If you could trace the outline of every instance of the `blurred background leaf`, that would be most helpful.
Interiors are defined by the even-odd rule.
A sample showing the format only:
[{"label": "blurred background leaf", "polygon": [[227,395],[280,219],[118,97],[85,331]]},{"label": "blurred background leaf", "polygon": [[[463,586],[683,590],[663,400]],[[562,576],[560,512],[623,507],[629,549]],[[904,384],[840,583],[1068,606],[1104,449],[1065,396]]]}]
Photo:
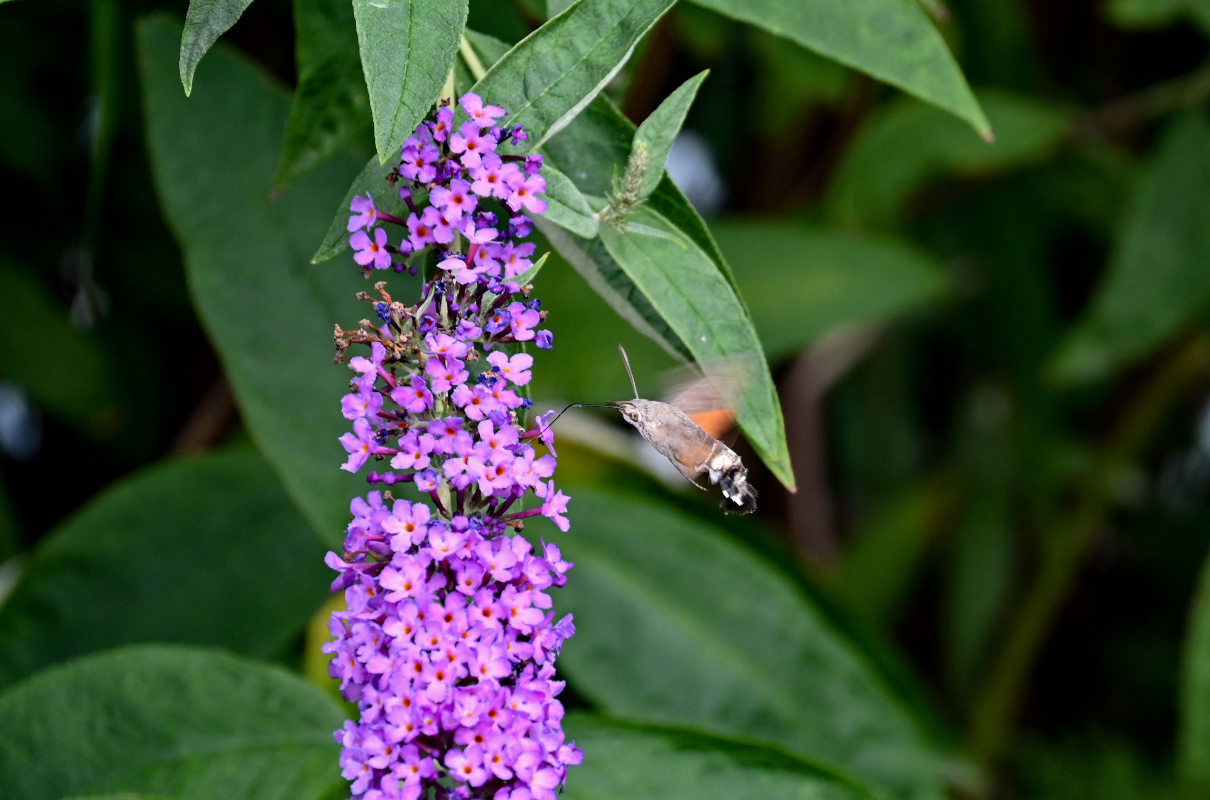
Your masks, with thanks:
[{"label": "blurred background leaf", "polygon": [[[327,570],[322,564],[324,548],[286,494],[267,462],[253,452],[244,449],[161,465],[112,487],[45,539],[21,567],[20,577],[0,611],[0,688],[50,665],[86,653],[144,641],[181,642],[222,647],[268,660],[283,656],[326,595]],[[273,564],[273,580],[266,580],[265,564]]]},{"label": "blurred background leaf", "polygon": [[215,88],[186,100],[166,76],[162,64],[172,57],[176,25],[164,17],[154,17],[139,28],[151,150],[157,185],[169,220],[182,244],[191,288],[201,317],[220,353],[252,435],[315,530],[335,542],[343,529],[348,500],[360,482],[331,468],[344,457],[337,441],[345,422],[332,411],[330,389],[345,382],[346,369],[332,364],[331,326],[339,319],[353,325],[361,313],[347,289],[353,270],[345,265],[309,265],[306,258],[329,220],[332,198],[340,195],[357,162],[344,158],[330,160],[277,196],[272,193],[272,180],[288,106],[287,94],[241,60],[221,49],[212,54],[203,82]]},{"label": "blurred background leaf", "polygon": [[1096,379],[1124,366],[1192,323],[1203,326],[1210,308],[1210,281],[1206,281],[1206,264],[1210,263],[1210,205],[1204,202],[1206,188],[1210,183],[1210,125],[1200,113],[1191,113],[1174,121],[1133,199],[1106,276],[1082,319],[1073,327],[1055,358],[1054,370],[1058,378],[1071,381]]}]

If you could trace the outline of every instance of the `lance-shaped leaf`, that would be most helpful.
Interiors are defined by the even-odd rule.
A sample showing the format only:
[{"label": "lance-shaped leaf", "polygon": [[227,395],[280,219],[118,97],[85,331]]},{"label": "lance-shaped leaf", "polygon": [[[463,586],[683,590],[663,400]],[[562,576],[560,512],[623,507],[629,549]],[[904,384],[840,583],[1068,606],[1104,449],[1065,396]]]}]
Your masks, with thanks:
[{"label": "lance-shaped leaf", "polygon": [[685,82],[664,100],[639,126],[635,134],[632,152],[637,152],[640,147],[645,151],[648,167],[643,176],[639,199],[644,199],[655,190],[663,174],[669,151],[684,122],[686,116],[699,88],[709,72],[704,71]]},{"label": "lance-shaped leaf", "polygon": [[561,129],[594,99],[628,59],[638,41],[673,4],[676,0],[581,0],[532,33],[495,63],[472,89],[487,101],[504,107],[510,113],[501,125],[523,125],[531,137],[523,146],[527,149],[536,148]]},{"label": "lance-shaped leaf", "polygon": [[320,689],[281,669],[218,652],[191,648],[143,645],[91,656],[45,671],[0,694],[0,717],[5,723],[4,745],[0,747],[0,795],[8,800],[51,800],[75,794],[115,792],[142,792],[188,798],[256,798],[260,800],[316,800],[334,795],[342,783],[336,766],[339,752],[331,733],[343,723],[343,708]]},{"label": "lance-shaped leaf", "polygon": [[195,70],[201,59],[222,34],[231,28],[253,0],[190,0],[184,27],[181,35],[178,68],[180,79],[186,95],[191,94]]},{"label": "lance-shaped leaf", "polygon": [[1210,258],[1210,205],[1206,201],[1206,187],[1210,185],[1210,125],[1199,112],[1191,112],[1173,124],[1138,188],[1110,262],[1108,273],[1089,307],[1060,348],[1053,368],[1059,378],[1070,381],[1095,380],[1142,356],[1188,325],[1203,318],[1210,306],[1210,282],[1205,277]]},{"label": "lance-shaped leaf", "polygon": [[640,205],[628,214],[624,231],[603,225],[599,236],[611,256],[649,304],[670,327],[699,364],[707,365],[721,360],[744,365],[739,390],[736,422],[779,481],[792,488],[794,483],[780,406],[755,328],[736,292],[709,255],[674,225],[654,211]]},{"label": "lance-shaped leaf", "polygon": [[280,189],[333,153],[365,126],[364,113],[368,100],[359,60],[352,8],[348,0],[294,0],[298,85],[294,95],[274,184]]},{"label": "lance-shaped leaf", "polygon": [[734,18],[751,23],[892,85],[940,107],[966,121],[985,139],[992,138],[992,129],[941,36],[918,3],[911,0],[753,0],[693,0],[698,4]]},{"label": "lance-shaped leaf", "polygon": [[453,63],[468,11],[467,0],[353,0],[353,6],[363,69],[369,93],[375,132],[375,143],[380,164],[397,157],[399,148],[436,100]]}]

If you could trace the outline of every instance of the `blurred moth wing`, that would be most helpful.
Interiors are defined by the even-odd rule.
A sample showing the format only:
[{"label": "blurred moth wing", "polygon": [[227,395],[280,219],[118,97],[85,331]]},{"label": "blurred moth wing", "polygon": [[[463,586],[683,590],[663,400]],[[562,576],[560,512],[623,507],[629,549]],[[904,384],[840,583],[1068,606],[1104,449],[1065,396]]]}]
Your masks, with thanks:
[{"label": "blurred moth wing", "polygon": [[696,424],[713,437],[729,444],[735,437],[726,435],[734,431],[737,404],[743,388],[751,381],[745,377],[744,362],[738,356],[710,363],[704,371],[690,366],[674,370],[667,376],[665,383],[664,401],[684,411]]},{"label": "blurred moth wing", "polygon": [[729,387],[730,378],[702,375],[683,383],[666,402],[641,399],[624,347],[618,346],[635,394],[634,399],[605,404],[620,410],[624,418],[660,453],[666,457],[688,480],[705,490],[698,479],[703,473],[722,490],[723,498],[721,506],[726,513],[743,514],[754,512],[756,505],[756,491],[747,482],[747,471],[738,455],[718,438],[734,422],[734,411],[720,405]]}]

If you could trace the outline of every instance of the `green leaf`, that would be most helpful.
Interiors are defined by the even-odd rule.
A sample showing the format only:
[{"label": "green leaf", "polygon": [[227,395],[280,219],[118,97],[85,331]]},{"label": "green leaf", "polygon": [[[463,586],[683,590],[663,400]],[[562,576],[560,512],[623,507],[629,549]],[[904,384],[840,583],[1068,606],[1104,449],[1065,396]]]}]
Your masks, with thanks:
[{"label": "green leaf", "polygon": [[693,0],[698,4],[730,17],[751,23],[904,90],[963,119],[983,138],[991,139],[993,126],[984,115],[941,36],[917,3],[909,0],[851,0],[844,2],[829,0]]},{"label": "green leaf", "polygon": [[[109,488],[51,534],[30,557],[0,613],[0,687],[47,666],[91,651],[144,641],[175,641],[218,646],[263,658],[277,655],[301,631],[312,613],[325,601],[330,574],[322,562],[324,549],[266,464],[255,452],[241,451],[192,459],[157,467]],[[265,564],[273,564],[273,582],[264,579]],[[181,602],[162,602],[172,596]]]},{"label": "green leaf", "polygon": [[1124,738],[1123,734],[1096,725],[1086,732],[1072,732],[1059,737],[1028,739],[1014,747],[1013,768],[1015,796],[1037,800],[1138,800],[1196,800],[1205,794],[1184,794],[1179,791],[1167,764],[1159,765],[1155,754],[1142,742]]},{"label": "green leaf", "polygon": [[784,751],[741,744],[682,730],[633,725],[582,714],[569,714],[565,719],[565,731],[586,754],[584,763],[569,770],[565,799],[572,800],[603,798],[660,798],[664,800],[731,800],[744,797],[795,798],[802,800],[858,800],[876,797],[860,787],[786,755]]},{"label": "green leaf", "polygon": [[5,720],[5,738],[0,750],[0,795],[9,800],[52,800],[71,794],[141,792],[200,800],[216,798],[255,798],[259,800],[305,800],[327,796],[339,789],[338,748],[331,735],[343,722],[342,707],[319,690],[286,671],[216,652],[182,647],[138,646],[84,658],[46,671],[0,694],[0,718]]},{"label": "green leaf", "polygon": [[330,222],[317,250],[310,259],[313,264],[322,263],[347,250],[350,233],[347,228],[353,196],[369,194],[374,200],[376,210],[405,219],[408,214],[407,207],[396,191],[389,190],[387,179],[399,164],[394,163],[381,164],[376,157],[371,157],[345,192],[344,198]]},{"label": "green leaf", "polygon": [[139,792],[117,792],[115,793],[72,795],[61,800],[176,800],[178,796],[173,796],[162,794],[151,794]]},{"label": "green leaf", "polygon": [[[343,201],[339,206],[318,249],[312,257],[314,263],[323,262],[346,250],[349,234],[346,228],[351,200],[354,196],[369,194],[374,197],[377,208],[381,211],[403,218],[407,216],[406,206],[395,191],[384,191],[387,177],[397,165],[393,160],[386,164],[380,163],[377,158],[371,158],[348,188]],[[467,29],[466,35],[477,55],[487,63],[491,64],[509,49],[507,45],[488,36]],[[461,74],[465,70],[460,59],[455,73]],[[568,220],[571,224],[582,225],[582,221],[578,223]],[[574,199],[568,198],[568,202],[575,203]]]},{"label": "green leaf", "polygon": [[639,126],[635,134],[633,149],[637,150],[641,146],[646,150],[649,166],[644,175],[639,199],[645,198],[653,192],[663,176],[669,151],[682,126],[698,90],[708,74],[707,70],[686,81],[664,100]]},{"label": "green leaf", "polygon": [[1203,31],[1210,32],[1210,0],[1110,0],[1105,7],[1105,14],[1117,25],[1129,28],[1145,28],[1169,25],[1179,18],[1186,17],[1200,25]]},{"label": "green leaf", "polygon": [[948,287],[946,274],[937,260],[895,239],[844,234],[790,223],[723,220],[713,226],[721,248],[734,266],[737,278],[770,361],[780,359],[840,328],[883,326],[896,318],[939,302]]},{"label": "green leaf", "polygon": [[593,211],[584,197],[568,178],[552,166],[544,164],[542,174],[546,182],[546,190],[543,196],[547,203],[547,208],[541,216],[544,220],[557,225],[581,237],[589,238],[596,237],[598,230],[598,223]]},{"label": "green leaf", "polygon": [[196,67],[201,59],[222,34],[232,27],[253,0],[190,0],[184,27],[180,39],[180,50],[178,67],[180,79],[187,96],[191,94]]},{"label": "green leaf", "polygon": [[709,255],[664,218],[642,206],[630,211],[625,232],[603,225],[599,237],[610,254],[658,314],[664,319],[700,365],[739,359],[745,373],[740,377],[736,422],[779,481],[791,488],[794,483],[780,406],[756,331],[739,297]]},{"label": "green leaf", "polygon": [[1210,792],[1210,555],[1203,564],[1199,586],[1192,600],[1189,626],[1185,638],[1180,677],[1180,688],[1178,746],[1178,770],[1182,780],[1191,790],[1190,797],[1203,796]]},{"label": "green leaf", "polygon": [[312,167],[331,155],[365,127],[365,115],[368,99],[359,61],[352,9],[347,0],[294,0],[294,21],[297,32],[296,53],[298,85],[294,94],[280,156],[274,179],[275,187],[284,188]]},{"label": "green leaf", "polygon": [[523,125],[531,138],[521,146],[526,150],[536,149],[561,129],[595,98],[628,59],[638,41],[673,4],[676,0],[581,0],[528,36],[493,65],[473,89],[481,97],[505,108],[510,114],[501,126]]},{"label": "green leaf", "polygon": [[683,360],[692,360],[692,354],[617,262],[611,256],[599,238],[587,239],[576,236],[546,221],[542,215],[535,218],[536,226],[563,258],[567,260],[595,292],[600,297],[633,328],[659,344],[665,350]]},{"label": "green leaf", "polygon": [[1210,185],[1210,127],[1202,115],[1193,112],[1173,122],[1135,194],[1111,256],[1108,271],[1089,306],[1060,347],[1052,365],[1054,377],[1066,382],[1097,380],[1131,364],[1210,311],[1210,283],[1206,279],[1206,266],[1210,261],[1210,204],[1205,203],[1206,187]]},{"label": "green leaf", "polygon": [[572,492],[573,534],[559,541],[564,556],[577,564],[557,601],[561,610],[574,611],[577,633],[564,647],[559,660],[578,691],[607,714],[642,722],[682,726],[779,748],[897,798],[940,798],[943,794],[932,763],[934,756],[918,724],[858,650],[842,636],[799,585],[779,569],[731,541],[726,530],[642,499],[580,488]]},{"label": "green leaf", "polygon": [[[552,162],[588,197],[604,198],[611,190],[614,176],[623,174],[636,129],[607,98],[601,97],[594,101],[559,135],[549,140],[544,148],[548,163]],[[728,266],[705,224],[677,187],[665,176],[647,202],[646,206],[671,222],[708,254],[734,288],[735,282]],[[665,347],[671,352],[684,352],[683,345],[666,343]],[[613,271],[608,263],[603,262],[596,265],[605,275]],[[654,328],[662,324],[656,320],[647,320]]]},{"label": "green leaf", "polygon": [[330,221],[331,197],[338,196],[359,164],[346,157],[330,159],[282,194],[271,195],[272,179],[289,98],[254,67],[218,48],[203,82],[211,91],[189,101],[176,92],[163,67],[172,54],[173,22],[153,16],[138,27],[148,142],[157,188],[165,214],[183,250],[190,287],[202,322],[222,359],[250,433],[316,531],[334,543],[347,522],[348,500],[365,484],[337,468],[346,455],[337,440],[348,426],[337,409],[348,369],[333,364],[332,327],[338,322],[352,327],[366,312],[352,296],[363,284],[351,263],[321,269],[307,264],[308,247]]},{"label": "green leaf", "polygon": [[930,182],[946,176],[973,178],[999,174],[1044,160],[1056,152],[1070,128],[1073,116],[1069,109],[1033,98],[997,90],[978,93],[997,132],[996,141],[990,145],[972,138],[949,117],[929,107],[906,99],[883,110],[869,121],[849,149],[837,173],[829,198],[832,216],[848,224],[887,225],[895,221],[907,199]]},{"label": "green leaf", "polygon": [[468,12],[468,0],[353,0],[363,70],[368,88],[375,132],[375,142],[380,164],[398,157],[400,148],[435,102],[453,64]]},{"label": "green leaf", "polygon": [[[123,427],[119,372],[97,339],[67,323],[68,310],[32,277],[36,268],[32,265],[22,266],[0,256],[0,378],[17,383],[38,406],[89,439],[109,440]],[[30,349],[34,331],[39,351],[53,354],[72,369],[48,369],[44,358],[31,358]]]}]

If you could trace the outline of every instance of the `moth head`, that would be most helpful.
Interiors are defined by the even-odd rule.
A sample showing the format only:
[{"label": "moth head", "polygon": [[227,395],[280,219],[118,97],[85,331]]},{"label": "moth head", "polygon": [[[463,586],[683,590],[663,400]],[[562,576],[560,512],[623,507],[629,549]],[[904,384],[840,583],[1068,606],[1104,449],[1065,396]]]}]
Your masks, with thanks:
[{"label": "moth head", "polygon": [[643,414],[638,402],[634,401],[623,401],[610,404],[621,412],[626,421],[636,426],[642,423],[643,419]]}]

